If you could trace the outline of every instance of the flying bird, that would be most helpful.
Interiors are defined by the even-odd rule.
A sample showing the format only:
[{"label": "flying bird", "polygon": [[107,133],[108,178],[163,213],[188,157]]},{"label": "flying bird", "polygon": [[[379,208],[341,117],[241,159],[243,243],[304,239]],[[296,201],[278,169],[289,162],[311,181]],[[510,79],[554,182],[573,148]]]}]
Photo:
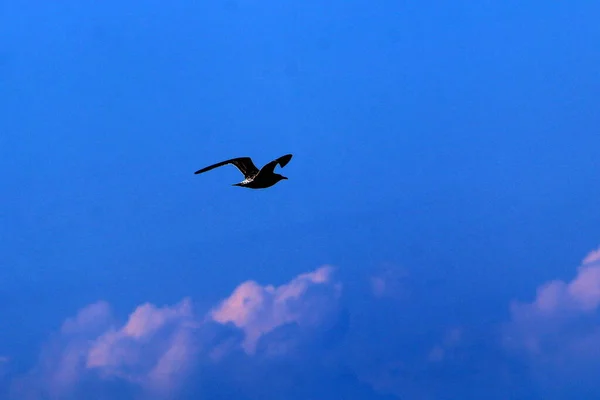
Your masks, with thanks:
[{"label": "flying bird", "polygon": [[279,164],[282,168],[292,159],[292,154],[287,154],[276,159],[266,164],[259,170],[254,164],[250,157],[240,157],[227,160],[208,166],[195,172],[195,174],[199,174],[227,164],[232,164],[240,170],[245,179],[241,182],[231,185],[256,189],[263,189],[274,185],[281,180],[287,180],[288,178],[274,172],[275,167]]}]

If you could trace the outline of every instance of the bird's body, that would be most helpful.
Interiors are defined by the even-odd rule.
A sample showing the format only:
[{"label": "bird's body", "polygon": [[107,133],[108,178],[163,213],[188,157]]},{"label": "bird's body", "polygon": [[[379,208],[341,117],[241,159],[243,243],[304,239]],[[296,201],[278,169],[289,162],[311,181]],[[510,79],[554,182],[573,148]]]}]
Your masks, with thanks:
[{"label": "bird's body", "polygon": [[241,182],[232,185],[254,189],[261,189],[273,186],[274,185],[281,180],[288,178],[274,172],[275,167],[279,164],[282,168],[291,160],[292,156],[291,154],[287,154],[272,161],[263,166],[260,170],[256,167],[250,157],[240,157],[231,159],[217,163],[196,171],[195,174],[199,174],[227,164],[232,164],[238,168],[244,175],[245,179]]}]

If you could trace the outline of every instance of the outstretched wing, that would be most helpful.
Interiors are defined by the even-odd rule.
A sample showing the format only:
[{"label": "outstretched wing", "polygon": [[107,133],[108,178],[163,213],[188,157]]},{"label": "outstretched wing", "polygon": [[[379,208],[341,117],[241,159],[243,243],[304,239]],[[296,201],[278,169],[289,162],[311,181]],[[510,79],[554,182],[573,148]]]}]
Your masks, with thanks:
[{"label": "outstretched wing", "polygon": [[220,162],[206,167],[195,172],[195,174],[199,174],[213,169],[227,164],[232,164],[235,166],[244,174],[245,178],[252,177],[258,173],[258,169],[254,164],[250,157],[239,157]]},{"label": "outstretched wing", "polygon": [[280,157],[264,165],[262,168],[263,171],[267,171],[272,173],[277,165],[278,164],[282,167],[286,167],[284,166],[288,164],[292,157],[292,154],[287,154],[285,155]]}]

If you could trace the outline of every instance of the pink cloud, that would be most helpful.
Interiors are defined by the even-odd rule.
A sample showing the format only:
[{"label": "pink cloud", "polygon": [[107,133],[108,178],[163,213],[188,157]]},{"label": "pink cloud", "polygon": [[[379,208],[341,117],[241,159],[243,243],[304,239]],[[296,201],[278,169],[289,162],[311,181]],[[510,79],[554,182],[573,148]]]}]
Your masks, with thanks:
[{"label": "pink cloud", "polygon": [[[88,337],[93,337],[109,327],[112,322],[112,317],[110,307],[107,302],[101,301],[90,305],[80,310],[74,318],[65,320],[61,328],[61,337],[64,347],[60,350],[56,347],[62,347],[57,343],[53,343],[53,348],[48,350],[53,353],[57,352],[60,354],[47,354],[45,361],[48,368],[48,381],[51,393],[57,395],[65,392],[76,383],[82,371],[85,367],[85,358],[89,349]],[[56,357],[55,362],[50,361],[52,357]]]},{"label": "pink cloud", "polygon": [[596,250],[589,253],[586,257],[583,262],[585,264],[592,264],[600,261],[600,248]]},{"label": "pink cloud", "polygon": [[112,321],[111,311],[107,302],[99,301],[80,310],[75,317],[67,319],[62,325],[59,333],[52,338],[43,349],[37,366],[25,376],[17,379],[14,383],[14,397],[18,399],[36,399],[46,397],[52,399],[61,398],[71,391],[77,384],[85,368],[85,359],[90,347],[90,340],[110,328]]},{"label": "pink cloud", "polygon": [[[214,362],[240,346],[251,356],[260,337],[290,322],[303,327],[317,327],[334,307],[341,292],[341,285],[333,280],[333,267],[323,267],[311,272],[302,274],[277,287],[270,285],[262,286],[252,281],[242,283],[214,309],[202,318],[194,313],[191,300],[186,298],[174,305],[161,307],[148,303],[137,306],[122,325],[117,323],[108,303],[100,301],[83,308],[73,317],[66,320],[57,334],[46,346],[37,366],[16,385],[16,398],[37,399],[45,396],[59,399],[76,392],[83,383],[94,379],[106,382],[118,380],[142,389],[158,398],[170,398],[174,397],[198,362]],[[244,333],[244,338],[215,330],[214,326],[222,326],[231,324]]]},{"label": "pink cloud", "polygon": [[179,376],[189,370],[196,351],[193,339],[194,332],[197,327],[190,300],[186,298],[174,306],[157,307],[148,303],[139,306],[130,315],[126,324],[119,329],[111,329],[93,341],[87,354],[86,368],[98,370],[105,378],[118,377],[151,389],[167,393],[173,390],[180,383]]},{"label": "pink cloud", "polygon": [[600,303],[600,260],[598,252],[593,252],[584,259],[575,276],[569,283],[559,280],[550,281],[540,286],[537,291],[535,300],[531,303],[523,303],[513,302],[512,307],[513,318],[520,319],[543,318],[555,318],[560,314],[571,314],[588,313],[596,311]]},{"label": "pink cloud", "polygon": [[430,351],[428,355],[428,361],[435,363],[439,363],[443,361],[447,356],[449,352],[453,350],[460,342],[462,338],[463,334],[463,329],[456,327],[447,330],[442,341],[434,346]]},{"label": "pink cloud", "polygon": [[393,265],[385,265],[372,274],[369,279],[371,292],[377,298],[388,298],[399,299],[406,296],[409,292],[406,282],[409,273],[404,269]]},{"label": "pink cloud", "polygon": [[535,299],[529,303],[514,302],[511,306],[511,321],[504,328],[504,342],[508,348],[525,356],[539,378],[551,386],[582,378],[593,370],[600,370],[600,269],[600,251],[595,251],[585,257],[572,280],[567,282],[558,280],[548,282],[540,286],[537,290]]},{"label": "pink cloud", "polygon": [[63,324],[61,328],[61,333],[67,335],[98,332],[103,330],[112,321],[112,313],[109,304],[104,301],[99,301],[88,306],[79,311],[75,317],[67,319]]},{"label": "pink cloud", "polygon": [[[245,335],[242,347],[249,354],[254,354],[259,339],[276,328],[289,323],[296,323],[302,326],[318,325],[330,310],[330,306],[335,304],[341,293],[341,284],[333,281],[333,268],[326,266],[318,269],[313,272],[299,275],[288,283],[277,287],[270,285],[262,286],[253,281],[244,282],[235,289],[232,295],[211,311],[210,316],[214,321],[224,324],[231,323],[244,331]],[[316,288],[324,289],[326,292],[319,293],[312,290]]]},{"label": "pink cloud", "polygon": [[58,335],[48,343],[42,354],[38,365],[29,375],[16,384],[16,398],[39,398],[45,396],[52,398],[61,398],[75,391],[81,382],[96,375],[103,380],[117,378],[145,389],[159,396],[168,397],[169,393],[174,392],[191,367],[196,349],[193,337],[197,325],[193,314],[190,300],[186,298],[174,306],[157,307],[151,304],[144,304],[136,308],[123,326],[118,327],[107,303],[99,302],[86,307],[78,312],[76,316],[65,321]]},{"label": "pink cloud", "polygon": [[1,382],[7,372],[8,366],[8,365],[10,361],[9,357],[4,356],[0,356],[0,380]]}]

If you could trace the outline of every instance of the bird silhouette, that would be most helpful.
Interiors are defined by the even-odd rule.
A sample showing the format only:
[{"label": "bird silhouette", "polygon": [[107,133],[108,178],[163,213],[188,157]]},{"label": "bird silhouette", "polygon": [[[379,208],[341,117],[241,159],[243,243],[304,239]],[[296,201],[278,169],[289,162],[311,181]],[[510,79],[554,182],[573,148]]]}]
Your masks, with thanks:
[{"label": "bird silhouette", "polygon": [[261,189],[271,187],[281,180],[287,180],[288,178],[274,172],[275,167],[279,164],[282,168],[292,159],[292,154],[286,154],[266,164],[259,170],[254,164],[250,157],[240,157],[227,160],[208,166],[195,172],[195,174],[199,174],[227,164],[232,164],[241,171],[245,179],[241,182],[231,185],[255,189]]}]

